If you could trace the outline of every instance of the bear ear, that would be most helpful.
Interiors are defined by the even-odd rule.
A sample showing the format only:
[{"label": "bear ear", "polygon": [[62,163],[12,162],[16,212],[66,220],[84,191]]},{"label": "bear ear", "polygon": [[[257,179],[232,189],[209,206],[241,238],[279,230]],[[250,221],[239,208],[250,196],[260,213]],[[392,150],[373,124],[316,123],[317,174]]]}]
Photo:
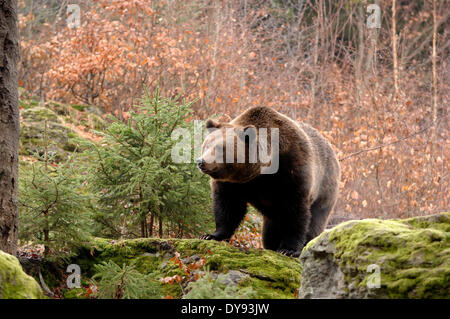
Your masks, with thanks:
[{"label": "bear ear", "polygon": [[241,128],[237,128],[236,131],[236,132],[240,139],[241,139],[244,141],[246,141],[246,137],[248,137],[248,141],[251,142],[253,142],[256,138],[256,127],[253,125],[248,125],[246,126]]},{"label": "bear ear", "polygon": [[207,129],[214,128],[218,128],[220,127],[220,123],[217,122],[211,119],[208,119],[206,123],[206,127]]},{"label": "bear ear", "polygon": [[227,114],[223,114],[219,119],[219,122],[222,123],[228,123],[232,121],[231,117]]}]

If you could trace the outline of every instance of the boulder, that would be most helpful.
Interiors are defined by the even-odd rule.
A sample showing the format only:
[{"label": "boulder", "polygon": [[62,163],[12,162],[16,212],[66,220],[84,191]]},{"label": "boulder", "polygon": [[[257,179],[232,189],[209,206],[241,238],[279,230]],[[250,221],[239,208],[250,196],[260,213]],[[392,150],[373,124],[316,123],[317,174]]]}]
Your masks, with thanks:
[{"label": "boulder", "polygon": [[[79,144],[80,138],[73,130],[64,125],[57,113],[46,107],[37,106],[29,109],[22,110],[21,117],[20,155],[33,155],[36,153],[43,155],[45,151],[45,144],[47,143],[47,149],[49,155],[54,157],[54,160],[60,161],[66,158],[68,153],[72,152],[77,149],[77,145]],[[47,133],[47,141],[44,139]]]},{"label": "boulder", "polygon": [[[376,219],[356,220],[345,222],[323,233],[308,244],[299,258],[290,258],[272,251],[261,249],[242,249],[225,242],[207,241],[195,239],[162,239],[148,238],[121,240],[94,238],[85,243],[73,256],[56,262],[45,261],[41,266],[44,282],[51,288],[58,287],[64,298],[88,298],[93,296],[88,293],[98,265],[113,262],[120,267],[131,265],[147,278],[149,286],[156,288],[150,298],[294,298],[399,298],[450,298],[450,213],[400,220],[380,220]],[[65,286],[66,270],[69,263],[80,266],[82,288],[71,289]]]},{"label": "boulder", "polygon": [[45,297],[40,287],[35,279],[25,273],[22,268],[17,258],[0,250],[0,299],[40,299]]},{"label": "boulder", "polygon": [[356,220],[345,222],[323,233],[309,243],[304,249],[300,257],[303,268],[299,298],[450,298],[450,212],[441,214],[400,220],[380,220],[376,219]]},{"label": "boulder", "polygon": [[[257,298],[294,298],[300,285],[301,267],[298,259],[290,258],[272,251],[257,249],[243,250],[224,242],[208,241],[196,239],[155,239],[151,238],[115,241],[97,238],[80,250],[74,257],[59,264],[61,268],[60,275],[56,276],[64,279],[64,273],[68,264],[76,264],[80,266],[82,277],[82,282],[90,282],[90,278],[95,274],[95,266],[105,261],[112,261],[120,266],[133,263],[138,271],[149,276],[150,281],[159,285],[158,294],[152,298],[180,298],[194,289],[206,289],[200,285],[188,286],[192,282],[180,267],[181,264],[192,270],[199,280],[205,276],[213,280],[219,280],[215,288],[226,287],[231,287],[235,295],[250,296]],[[55,270],[47,271],[44,264],[43,275],[48,286],[60,286],[61,282],[56,282],[53,275],[59,272]],[[161,279],[178,275],[184,277],[182,283],[164,283]],[[64,293],[65,298],[83,298],[84,293],[72,293],[68,288]],[[196,262],[205,260],[205,264],[192,268]],[[190,295],[196,295],[195,291]]]}]

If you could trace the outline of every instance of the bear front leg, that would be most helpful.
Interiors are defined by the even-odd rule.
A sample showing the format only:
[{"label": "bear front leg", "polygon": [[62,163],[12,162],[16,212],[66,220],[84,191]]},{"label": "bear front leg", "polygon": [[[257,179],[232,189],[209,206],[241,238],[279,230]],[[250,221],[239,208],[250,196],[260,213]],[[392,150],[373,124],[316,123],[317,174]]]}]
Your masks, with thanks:
[{"label": "bear front leg", "polygon": [[305,244],[311,218],[310,209],[306,203],[301,202],[296,205],[294,205],[289,208],[286,208],[286,214],[283,215],[282,226],[281,226],[283,230],[280,245],[277,251],[285,255],[295,257],[299,256]]},{"label": "bear front leg", "polygon": [[229,240],[245,216],[247,208],[246,202],[236,193],[226,189],[224,185],[221,187],[217,187],[213,193],[213,205],[216,228],[215,232],[211,234],[206,234],[201,236],[200,239],[221,241],[222,240]]}]

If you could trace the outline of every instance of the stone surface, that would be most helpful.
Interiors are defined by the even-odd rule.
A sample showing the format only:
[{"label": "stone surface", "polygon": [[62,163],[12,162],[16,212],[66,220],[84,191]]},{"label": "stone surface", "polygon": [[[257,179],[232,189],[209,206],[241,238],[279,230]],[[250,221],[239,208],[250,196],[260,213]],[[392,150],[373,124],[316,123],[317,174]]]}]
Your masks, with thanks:
[{"label": "stone surface", "polygon": [[401,220],[383,220],[371,219],[345,222],[318,236],[305,247],[300,257],[303,267],[300,293],[299,298],[450,298],[450,213]]},{"label": "stone surface", "polygon": [[[161,278],[177,275],[184,276],[185,274],[173,259],[176,253],[179,253],[179,260],[189,267],[204,257],[206,264],[195,270],[200,277],[206,273],[210,273],[212,279],[220,278],[220,284],[228,287],[233,286],[232,292],[238,295],[248,296],[248,291],[252,292],[251,296],[258,298],[294,298],[297,290],[300,286],[301,266],[298,259],[290,258],[272,251],[257,249],[241,250],[225,242],[207,241],[195,239],[167,239],[163,240],[150,238],[118,241],[113,241],[97,238],[80,250],[68,263],[74,263],[80,266],[83,279],[87,281],[94,275],[95,265],[108,260],[114,261],[118,265],[128,264],[134,261],[138,270],[160,284],[160,294],[154,298],[162,298],[168,296],[179,298],[190,290],[186,286],[190,283],[184,281],[180,284],[168,284],[159,282]],[[57,286],[60,284],[49,277],[43,276],[49,286]],[[67,265],[61,265],[64,270]],[[75,296],[69,293],[65,296]]]},{"label": "stone surface", "polygon": [[56,160],[60,160],[66,157],[67,153],[75,149],[74,141],[78,138],[77,134],[69,128],[63,125],[57,114],[48,108],[39,106],[26,109],[21,112],[20,155],[33,155],[37,153],[43,156],[47,144],[47,151],[49,156],[53,156]]},{"label": "stone surface", "polygon": [[36,299],[45,298],[45,297],[35,279],[25,273],[22,268],[17,258],[0,250],[0,299]]}]

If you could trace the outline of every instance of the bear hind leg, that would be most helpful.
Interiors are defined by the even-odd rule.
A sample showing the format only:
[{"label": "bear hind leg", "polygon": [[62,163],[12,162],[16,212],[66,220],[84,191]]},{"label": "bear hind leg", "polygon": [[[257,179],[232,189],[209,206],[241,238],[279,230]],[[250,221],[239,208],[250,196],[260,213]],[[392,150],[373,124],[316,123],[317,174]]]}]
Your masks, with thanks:
[{"label": "bear hind leg", "polygon": [[284,214],[274,218],[268,218],[265,216],[276,216],[275,212],[270,212],[270,214],[264,214],[263,238],[263,242],[264,248],[274,250],[287,256],[298,257],[300,254],[305,242],[310,220],[310,211],[304,203],[303,201],[299,200],[297,205],[291,202],[288,206],[284,206],[279,208]]},{"label": "bear hind leg", "polygon": [[263,219],[263,228],[262,233],[263,247],[266,249],[277,251],[280,245],[281,241],[281,236],[280,229],[279,225],[272,220],[264,216]]},{"label": "bear hind leg", "polygon": [[311,207],[311,218],[308,232],[306,238],[306,243],[313,239],[323,232],[327,224],[329,216],[334,206],[334,201],[331,202],[327,201],[323,201],[317,200]]}]

